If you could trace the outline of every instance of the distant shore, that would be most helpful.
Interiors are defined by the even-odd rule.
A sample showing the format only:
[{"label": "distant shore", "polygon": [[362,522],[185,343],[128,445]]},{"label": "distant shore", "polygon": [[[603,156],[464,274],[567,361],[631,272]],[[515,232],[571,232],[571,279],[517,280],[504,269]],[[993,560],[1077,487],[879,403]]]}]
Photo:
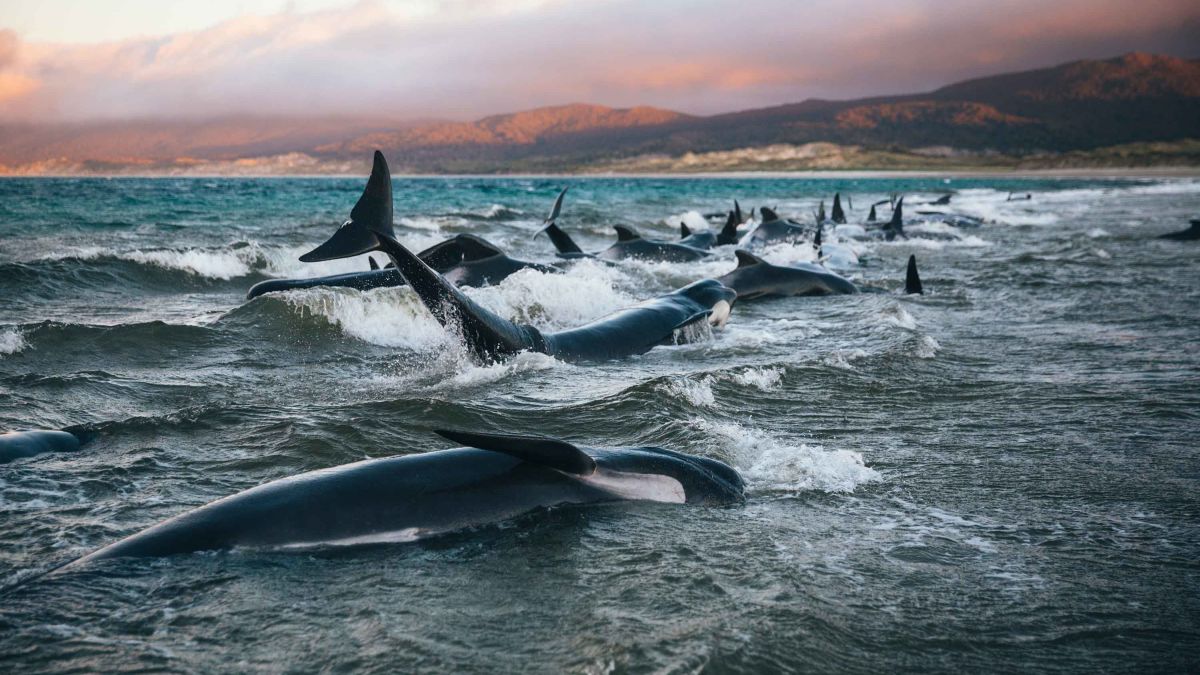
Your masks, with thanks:
[{"label": "distant shore", "polygon": [[[1172,167],[1026,169],[999,169],[991,168],[969,169],[856,170],[685,172],[565,172],[507,173],[393,173],[393,179],[627,179],[635,178],[658,179],[806,179],[969,178],[1061,179],[1083,178],[1104,179],[1200,178],[1200,166]],[[0,173],[0,180],[29,179],[217,179],[237,178],[254,179],[306,179],[361,178],[363,172],[327,173],[210,173],[123,172],[97,173],[44,173],[40,174]]]}]

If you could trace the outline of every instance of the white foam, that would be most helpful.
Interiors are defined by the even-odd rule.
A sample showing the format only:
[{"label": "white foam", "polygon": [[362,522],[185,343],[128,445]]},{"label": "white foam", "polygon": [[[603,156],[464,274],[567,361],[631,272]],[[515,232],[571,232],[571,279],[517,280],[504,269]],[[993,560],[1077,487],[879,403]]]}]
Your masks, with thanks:
[{"label": "white foam", "polygon": [[867,353],[861,349],[851,349],[849,350],[836,350],[825,356],[822,361],[827,365],[846,370],[854,370],[852,362],[866,357]]},{"label": "white foam", "polygon": [[783,372],[783,368],[747,368],[731,375],[731,379],[738,384],[755,387],[762,391],[768,391],[780,388]]},{"label": "white foam", "polygon": [[669,227],[677,231],[680,223],[684,223],[693,232],[702,232],[714,229],[704,216],[696,210],[690,210],[683,213],[669,216],[663,220]]},{"label": "white foam", "polygon": [[1108,252],[1102,248],[1098,248],[1093,250],[1094,255],[1101,259],[1109,259],[1113,256]]},{"label": "white foam", "polygon": [[879,314],[885,324],[909,330],[913,330],[917,328],[917,323],[914,317],[903,307],[897,304],[893,304],[882,309]]},{"label": "white foam", "polygon": [[321,316],[337,326],[346,334],[369,343],[391,347],[402,347],[418,350],[446,347],[453,342],[451,337],[407,288],[384,288],[363,292],[348,289],[320,287],[290,291],[279,296],[286,302],[301,311]]},{"label": "white foam", "polygon": [[178,269],[204,277],[225,280],[248,275],[251,271],[250,264],[235,251],[214,251],[199,249],[188,249],[183,251],[169,250],[133,251],[115,254],[119,258],[169,269]]},{"label": "white foam", "polygon": [[697,379],[690,379],[684,378],[670,382],[665,388],[669,394],[683,398],[694,406],[706,408],[714,408],[716,404],[715,396],[711,386],[712,380],[709,376]]},{"label": "white foam", "polygon": [[705,430],[725,456],[730,456],[752,489],[771,491],[796,492],[815,490],[834,493],[849,493],[863,484],[881,481],[883,476],[865,464],[861,453],[847,450],[827,450],[822,446],[805,444],[795,445],[779,442],[760,431],[734,423],[711,422],[703,419],[693,419],[692,423]]},{"label": "white foam", "polygon": [[919,358],[925,359],[934,358],[941,347],[937,340],[930,336],[922,336],[918,341],[913,354]]},{"label": "white foam", "polygon": [[634,298],[614,288],[614,280],[620,273],[614,269],[591,261],[580,261],[563,274],[545,273],[530,269],[521,270],[505,279],[497,286],[464,290],[470,297],[488,309],[515,322],[534,325],[541,329],[554,330],[578,326],[635,303]]},{"label": "white foam", "polygon": [[15,328],[6,328],[0,331],[0,355],[7,355],[16,353],[24,349],[28,346],[21,332]]},{"label": "white foam", "polygon": [[507,378],[515,374],[542,371],[560,367],[570,367],[569,365],[545,354],[530,352],[523,352],[503,362],[481,366],[467,360],[459,361],[467,366],[464,370],[442,381],[432,388],[438,391],[464,389],[493,383]]}]

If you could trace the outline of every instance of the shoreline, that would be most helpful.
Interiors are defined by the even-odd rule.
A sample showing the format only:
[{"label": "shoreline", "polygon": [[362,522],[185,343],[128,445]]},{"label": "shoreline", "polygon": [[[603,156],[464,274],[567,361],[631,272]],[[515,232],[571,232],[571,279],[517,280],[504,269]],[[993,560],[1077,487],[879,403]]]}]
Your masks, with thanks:
[{"label": "shoreline", "polygon": [[[1200,178],[1200,166],[1188,167],[1080,168],[1044,169],[1006,169],[994,168],[939,170],[935,169],[883,170],[752,171],[667,173],[651,172],[617,172],[505,173],[393,173],[393,178],[408,179],[654,179],[874,179],[897,178],[952,178],[1071,179],[1080,178],[1113,179]],[[37,179],[292,179],[361,178],[361,173],[63,173],[27,174],[9,173],[0,175],[0,180]]]}]

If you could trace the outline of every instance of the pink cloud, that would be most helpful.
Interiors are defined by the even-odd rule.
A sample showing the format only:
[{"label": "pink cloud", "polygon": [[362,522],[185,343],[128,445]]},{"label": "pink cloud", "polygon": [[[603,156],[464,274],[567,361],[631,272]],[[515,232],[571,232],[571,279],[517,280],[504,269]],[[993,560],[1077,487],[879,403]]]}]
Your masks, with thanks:
[{"label": "pink cloud", "polygon": [[195,32],[98,44],[24,44],[10,31],[0,31],[0,119],[61,119],[211,116],[233,114],[337,114],[377,117],[468,117],[579,100],[622,106],[649,104],[702,114],[793,101],[813,96],[834,98],[925,90],[967,77],[1088,57],[1105,57],[1136,49],[1194,56],[1200,29],[1200,4],[1183,0],[973,0],[953,3],[907,0],[886,3],[774,0],[515,2],[508,0],[442,0],[436,13],[401,15],[371,1],[342,9],[239,17]]}]

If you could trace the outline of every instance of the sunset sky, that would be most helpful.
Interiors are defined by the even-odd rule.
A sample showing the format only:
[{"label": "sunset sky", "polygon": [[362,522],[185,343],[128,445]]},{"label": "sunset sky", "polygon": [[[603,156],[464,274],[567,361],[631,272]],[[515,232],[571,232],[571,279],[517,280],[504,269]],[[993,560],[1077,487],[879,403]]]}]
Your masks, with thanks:
[{"label": "sunset sky", "polygon": [[1200,57],[1200,4],[1194,0],[892,0],[885,2],[814,0],[374,0],[352,3],[323,0],[207,0],[200,2],[137,0],[0,0],[0,119],[11,121],[59,121],[143,118],[199,118],[233,114],[342,115],[361,117],[466,119],[496,113],[580,101],[616,106],[651,105],[704,114],[796,101],[811,97],[840,98],[927,90],[964,78],[1088,58],[1106,58],[1133,50]]}]

